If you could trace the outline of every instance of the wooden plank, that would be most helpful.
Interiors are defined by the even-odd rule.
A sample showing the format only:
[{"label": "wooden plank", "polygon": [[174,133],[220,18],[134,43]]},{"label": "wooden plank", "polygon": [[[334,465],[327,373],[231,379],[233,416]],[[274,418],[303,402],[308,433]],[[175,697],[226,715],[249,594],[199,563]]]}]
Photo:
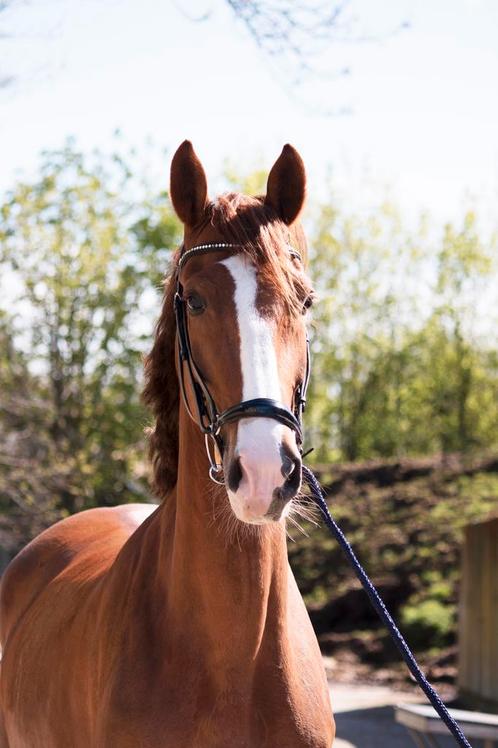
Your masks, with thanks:
[{"label": "wooden plank", "polygon": [[467,615],[467,648],[469,660],[468,681],[468,690],[474,693],[479,693],[481,660],[480,645],[481,640],[480,613],[481,585],[482,581],[481,570],[481,550],[478,537],[478,528],[471,524],[468,537],[470,561],[468,570],[469,580],[469,595]]},{"label": "wooden plank", "polygon": [[489,665],[486,659],[486,655],[487,635],[489,622],[488,607],[489,567],[487,534],[487,525],[478,525],[476,528],[478,532],[480,550],[481,552],[481,567],[478,573],[480,574],[480,594],[478,603],[480,611],[480,622],[479,631],[475,632],[479,636],[481,645],[479,654],[480,658],[479,667],[479,680],[478,693],[485,695],[488,689],[487,677]]},{"label": "wooden plank", "polygon": [[492,615],[490,655],[489,659],[491,676],[490,699],[498,705],[498,518],[491,522],[491,567],[490,594]]},{"label": "wooden plank", "polygon": [[493,675],[492,686],[493,694],[492,698],[497,705],[498,703],[498,518],[493,521],[492,547],[493,551],[492,558],[492,577],[491,592],[493,600],[493,645],[491,649],[491,667]]},{"label": "wooden plank", "polygon": [[[449,733],[446,726],[431,706],[419,705],[404,705],[395,706],[395,717],[397,722],[423,734],[444,735]],[[476,738],[494,741],[498,740],[498,715],[452,709],[450,713],[470,740]]]},{"label": "wooden plank", "polygon": [[[468,723],[476,723],[488,725],[498,729],[498,714],[496,714],[452,708],[448,711],[456,720]],[[439,716],[431,705],[427,704],[403,704],[395,706],[396,709],[419,718],[432,721],[440,719]]]},{"label": "wooden plank", "polygon": [[483,555],[481,599],[482,619],[481,675],[481,685],[479,693],[488,699],[493,698],[492,678],[493,663],[491,656],[493,645],[493,629],[494,619],[492,607],[493,603],[492,584],[493,569],[492,536],[494,532],[494,523],[488,522],[480,526],[480,531]]},{"label": "wooden plank", "polygon": [[473,608],[471,612],[474,624],[473,631],[469,632],[470,638],[474,642],[473,689],[474,693],[482,694],[483,660],[484,662],[483,643],[483,630],[484,626],[483,607],[483,590],[485,581],[483,573],[484,567],[484,551],[482,539],[482,527],[474,524],[473,529],[474,559],[474,565],[472,569],[471,586],[474,591]]},{"label": "wooden plank", "polygon": [[470,677],[470,661],[468,649],[469,645],[468,628],[468,612],[470,608],[470,590],[469,586],[470,568],[470,544],[469,539],[470,533],[470,529],[467,525],[464,530],[464,536],[461,559],[461,578],[459,608],[458,637],[459,644],[458,649],[458,686],[460,690],[468,688]]},{"label": "wooden plank", "polygon": [[482,704],[481,708],[491,708],[498,703],[498,517],[485,522],[467,526],[465,530],[461,567],[462,575],[459,611],[459,665],[458,684],[461,695],[469,699],[469,703]]}]

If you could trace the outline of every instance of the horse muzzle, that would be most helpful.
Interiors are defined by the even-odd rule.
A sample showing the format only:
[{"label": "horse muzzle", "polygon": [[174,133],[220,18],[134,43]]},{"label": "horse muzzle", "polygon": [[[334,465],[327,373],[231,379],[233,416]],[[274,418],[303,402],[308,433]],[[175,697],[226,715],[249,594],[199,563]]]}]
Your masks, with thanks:
[{"label": "horse muzzle", "polygon": [[290,500],[297,495],[301,484],[301,460],[294,435],[289,429],[266,418],[242,420],[238,425],[236,446],[225,467],[226,486],[232,510],[238,519],[249,524],[262,524],[278,521],[286,516]]}]

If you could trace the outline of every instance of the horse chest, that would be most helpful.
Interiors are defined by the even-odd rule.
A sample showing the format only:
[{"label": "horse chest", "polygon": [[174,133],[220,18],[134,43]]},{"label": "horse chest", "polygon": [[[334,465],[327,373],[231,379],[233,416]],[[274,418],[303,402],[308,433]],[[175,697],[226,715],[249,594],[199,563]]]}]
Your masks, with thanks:
[{"label": "horse chest", "polygon": [[310,710],[308,724],[285,706],[271,712],[252,700],[245,703],[227,704],[233,699],[221,699],[211,711],[198,704],[189,704],[175,711],[167,709],[167,705],[163,706],[164,711],[129,715],[129,720],[121,717],[108,723],[108,727],[102,733],[102,739],[98,741],[99,748],[134,748],[138,745],[142,748],[238,748],[275,748],[282,746],[289,748],[331,748],[334,728]]},{"label": "horse chest", "polygon": [[275,748],[280,745],[289,748],[330,748],[333,737],[333,724],[328,703],[328,694],[324,695],[323,682],[312,667],[302,680],[289,680],[285,666],[271,665],[266,662],[264,666],[252,668],[245,679],[241,676],[221,687],[224,677],[219,673],[214,678],[200,667],[171,668],[168,672],[149,674],[148,688],[142,682],[117,681],[106,714],[106,722],[99,745],[103,748],[137,746],[144,748],[220,748]]}]

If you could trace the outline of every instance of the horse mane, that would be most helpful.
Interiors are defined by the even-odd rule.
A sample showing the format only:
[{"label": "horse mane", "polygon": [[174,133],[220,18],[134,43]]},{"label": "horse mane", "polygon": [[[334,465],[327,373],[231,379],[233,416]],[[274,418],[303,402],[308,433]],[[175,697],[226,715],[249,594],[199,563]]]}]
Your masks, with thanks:
[{"label": "horse mane", "polygon": [[[291,317],[301,312],[303,301],[311,291],[302,275],[297,273],[291,261],[282,258],[282,247],[289,243],[300,252],[304,261],[306,254],[306,244],[302,230],[296,226],[289,228],[279,219],[274,209],[265,203],[263,197],[249,197],[239,193],[228,193],[220,196],[207,206],[203,226],[213,226],[224,241],[240,245],[243,251],[249,255],[264,279],[276,291],[275,295],[285,307]],[[175,365],[176,323],[173,308],[173,301],[176,288],[176,267],[182,251],[182,246],[175,254],[165,279],[161,314],[156,325],[154,343],[151,351],[145,359],[145,386],[143,392],[143,400],[153,413],[155,424],[148,430],[149,442],[149,452],[153,469],[152,489],[159,499],[164,500],[174,487],[177,479],[179,436],[179,385]]]}]

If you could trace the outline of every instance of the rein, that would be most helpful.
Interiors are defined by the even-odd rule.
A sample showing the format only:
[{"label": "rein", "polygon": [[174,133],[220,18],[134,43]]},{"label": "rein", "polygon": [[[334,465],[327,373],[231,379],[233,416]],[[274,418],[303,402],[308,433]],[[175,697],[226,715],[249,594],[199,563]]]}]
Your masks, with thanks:
[{"label": "rein", "polygon": [[[302,456],[302,415],[306,402],[306,393],[310,376],[309,339],[306,352],[307,359],[305,377],[295,390],[293,410],[278,401],[268,398],[258,398],[240,402],[219,413],[214,400],[193,357],[190,342],[185,301],[180,276],[181,271],[191,257],[232,249],[241,249],[239,244],[220,242],[198,245],[184,252],[180,257],[176,271],[176,290],[174,298],[174,309],[177,327],[179,358],[179,378],[183,401],[189,415],[205,435],[206,449],[210,465],[209,476],[215,482],[224,486],[221,461],[224,447],[220,429],[225,425],[246,418],[262,417],[273,419],[292,429],[296,435],[296,441]],[[412,675],[454,738],[457,744],[463,748],[472,748],[460,727],[451,715],[437,692],[428,681],[376,589],[361,565],[345,536],[329,512],[322,488],[310,469],[302,464],[302,476],[309,488],[313,499],[319,508],[326,525],[341,547],[377,613],[387,628],[396,646]],[[191,409],[187,395],[184,370],[186,370],[194,395],[195,410]],[[301,261],[300,255],[289,246],[289,255]],[[212,443],[214,455],[211,454],[210,439]]]},{"label": "rein", "polygon": [[[182,270],[191,257],[233,249],[240,250],[241,245],[230,243],[219,242],[197,245],[181,254],[176,271],[176,290],[174,298],[174,310],[176,319],[179,348],[179,379],[183,402],[189,415],[205,436],[206,450],[210,465],[209,476],[216,483],[224,485],[221,460],[224,448],[221,430],[224,425],[244,419],[257,417],[274,419],[295,432],[297,444],[302,454],[303,435],[301,421],[306,402],[306,393],[310,375],[310,363],[309,342],[307,338],[306,357],[306,371],[303,381],[297,386],[293,398],[294,402],[292,411],[284,404],[270,398],[259,398],[243,401],[228,408],[220,413],[201,372],[195,362],[192,352],[188,330],[188,321],[180,276]],[[194,410],[190,406],[186,389],[185,370],[194,394]],[[289,246],[289,256],[301,260],[301,256]],[[210,449],[210,439],[213,450]]]}]

